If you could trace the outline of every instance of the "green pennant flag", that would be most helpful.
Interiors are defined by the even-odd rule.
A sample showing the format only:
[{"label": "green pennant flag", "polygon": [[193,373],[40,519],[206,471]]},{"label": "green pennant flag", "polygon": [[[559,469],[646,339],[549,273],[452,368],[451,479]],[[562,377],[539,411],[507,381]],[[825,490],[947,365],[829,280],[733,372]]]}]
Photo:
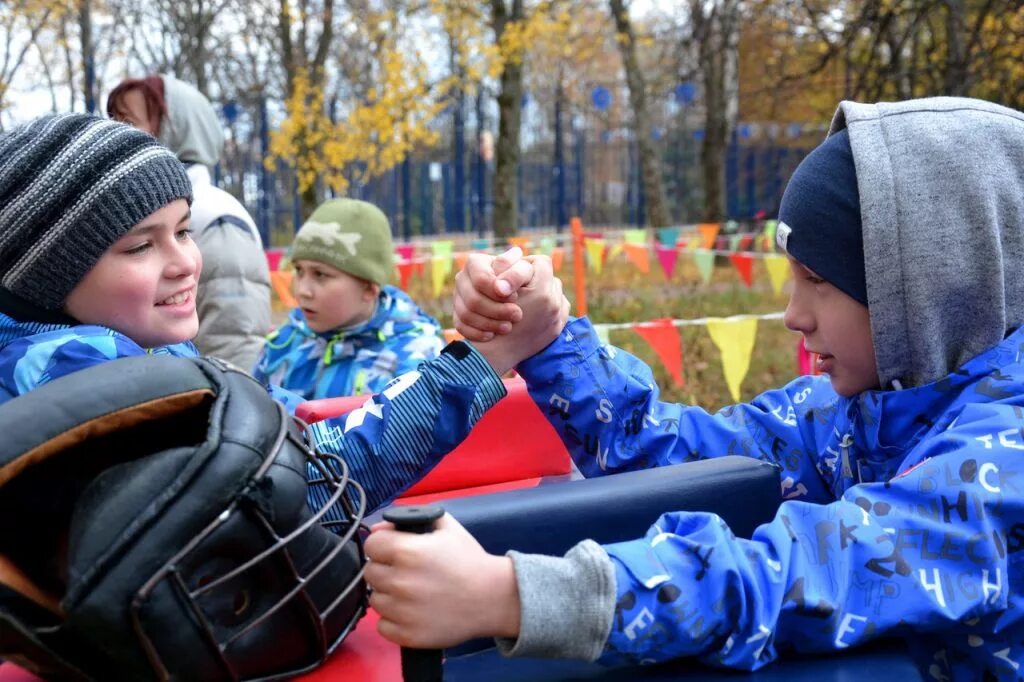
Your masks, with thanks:
[{"label": "green pennant flag", "polygon": [[633,244],[642,245],[646,244],[646,229],[629,229],[624,231],[624,242],[628,244]]},{"label": "green pennant flag", "polygon": [[666,247],[671,248],[675,247],[678,239],[679,231],[680,231],[678,227],[672,227],[668,228],[658,228],[657,233],[658,239],[661,244]]},{"label": "green pennant flag", "polygon": [[541,237],[537,251],[542,255],[551,255],[556,245],[556,241],[554,237]]},{"label": "green pennant flag", "polygon": [[693,252],[695,262],[702,279],[703,283],[707,284],[710,280],[714,265],[715,254],[708,250],[697,250]]},{"label": "green pennant flag", "polygon": [[739,247],[740,242],[742,235],[738,234],[734,234],[729,236],[729,251],[737,251]]},{"label": "green pennant flag", "polygon": [[769,237],[772,242],[774,242],[778,223],[776,220],[767,220],[764,225],[764,234]]}]

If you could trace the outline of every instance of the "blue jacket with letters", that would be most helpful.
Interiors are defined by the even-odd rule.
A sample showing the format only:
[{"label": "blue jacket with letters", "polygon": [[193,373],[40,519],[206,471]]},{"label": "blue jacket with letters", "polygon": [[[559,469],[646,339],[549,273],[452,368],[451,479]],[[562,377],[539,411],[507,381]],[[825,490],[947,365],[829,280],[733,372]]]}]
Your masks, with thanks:
[{"label": "blue jacket with letters", "polygon": [[[757,670],[782,650],[837,651],[886,635],[905,636],[929,680],[1024,677],[1024,672],[1024,452],[1024,114],[978,100],[936,98],[889,104],[841,103],[830,132],[848,128],[857,174],[871,334],[880,388],[848,398],[837,395],[826,377],[804,377],[713,415],[699,408],[661,402],[650,370],[632,355],[601,344],[587,319],[572,321],[552,345],[517,368],[585,475],[594,476],[728,455],[746,455],[780,466],[783,503],[773,519],[747,539],[737,538],[715,514],[668,510],[643,538],[604,546],[583,542],[560,560],[562,575],[587,576],[591,596],[569,605],[544,581],[519,580],[523,624],[517,642],[498,642],[513,654],[540,653],[639,663],[691,655],[715,665]],[[535,572],[545,559],[513,554],[517,576]]]}]

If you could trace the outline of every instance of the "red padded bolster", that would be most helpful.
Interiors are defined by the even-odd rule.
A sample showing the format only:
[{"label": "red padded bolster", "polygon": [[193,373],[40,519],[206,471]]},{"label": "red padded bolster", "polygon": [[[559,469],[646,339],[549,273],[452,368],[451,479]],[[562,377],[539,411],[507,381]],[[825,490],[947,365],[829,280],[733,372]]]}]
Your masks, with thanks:
[{"label": "red padded bolster", "polygon": [[[464,442],[451,452],[424,478],[404,493],[401,497],[414,496],[535,478],[568,474],[571,470],[569,456],[560,438],[530,397],[523,379],[504,380],[508,394],[485,414]],[[366,396],[351,396],[303,402],[296,410],[296,415],[309,423],[346,414],[364,403]]]}]

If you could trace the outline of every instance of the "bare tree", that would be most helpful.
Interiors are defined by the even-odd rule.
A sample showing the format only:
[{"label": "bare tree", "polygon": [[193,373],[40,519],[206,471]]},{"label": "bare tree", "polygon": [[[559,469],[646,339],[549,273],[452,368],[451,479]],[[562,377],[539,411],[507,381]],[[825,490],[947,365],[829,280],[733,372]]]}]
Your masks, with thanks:
[{"label": "bare tree", "polygon": [[690,0],[689,15],[692,31],[683,38],[683,49],[696,55],[700,82],[703,88],[705,110],[704,135],[701,151],[701,158],[704,182],[704,220],[716,223],[725,217],[725,181],[724,162],[729,138],[735,125],[738,108],[738,50],[740,30],[741,8],[739,0]]},{"label": "bare tree", "polygon": [[648,101],[646,78],[640,67],[637,54],[636,37],[624,0],[609,0],[609,6],[616,28],[619,46],[629,91],[634,124],[634,135],[637,141],[648,223],[655,227],[667,226],[670,222],[664,198],[661,162],[653,141]]}]

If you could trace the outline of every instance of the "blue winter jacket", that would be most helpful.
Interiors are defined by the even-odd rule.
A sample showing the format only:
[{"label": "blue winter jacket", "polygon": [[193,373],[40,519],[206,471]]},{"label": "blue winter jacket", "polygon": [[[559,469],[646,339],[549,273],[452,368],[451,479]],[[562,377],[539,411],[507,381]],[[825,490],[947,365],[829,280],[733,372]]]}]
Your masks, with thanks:
[{"label": "blue winter jacket", "polygon": [[1024,588],[1024,574],[1014,561],[1024,557],[1024,502],[1024,329],[938,382],[902,391],[871,391],[851,400],[837,396],[826,377],[803,377],[746,403],[711,414],[699,408],[661,402],[650,369],[631,354],[601,344],[587,319],[573,321],[553,345],[519,368],[533,396],[564,439],[577,466],[587,477],[728,455],[747,455],[782,466],[783,503],[773,522],[760,527],[751,539],[735,538],[723,521],[711,513],[666,512],[643,538],[603,547],[614,564],[616,609],[602,658],[605,662],[659,661],[692,654],[714,664],[754,670],[773,660],[780,648],[801,651],[840,650],[882,635],[907,635],[929,664],[934,656],[957,678],[1024,660],[1022,611],[1011,599]]},{"label": "blue winter jacket", "polygon": [[[780,650],[838,651],[886,634],[906,637],[929,680],[1024,677],[1024,551],[1024,129],[1024,113],[974,99],[934,98],[892,104],[841,103],[830,132],[848,129],[856,174],[864,253],[818,254],[858,264],[863,255],[872,341],[880,389],[841,399],[825,377],[804,377],[713,415],[694,407],[662,403],[649,369],[629,354],[600,345],[589,321],[573,321],[550,347],[518,368],[584,474],[591,476],[727,455],[745,455],[780,465],[784,502],[773,520],[748,539],[735,538],[720,517],[669,509],[643,538],[602,547],[585,541],[560,560],[513,554],[517,576],[543,573],[547,581],[519,580],[522,626],[517,642],[498,642],[516,654],[566,655],[634,662],[693,655],[713,664],[754,670],[774,659]],[[818,336],[818,315],[809,315],[801,331],[820,344],[836,340]],[[823,209],[820,230],[829,228]],[[560,570],[543,570],[555,560]]]},{"label": "blue winter jacket", "polygon": [[371,319],[355,328],[316,333],[309,329],[300,308],[290,311],[288,322],[270,334],[254,370],[254,375],[258,380],[280,386],[306,399],[377,393],[395,377],[416,368],[423,361],[437,356],[442,346],[439,323],[420,309],[407,294],[393,286],[384,286],[381,291],[376,310]]},{"label": "blue winter jacket", "polygon": [[[349,466],[353,478],[367,491],[367,510],[380,507],[427,473],[441,458],[461,441],[483,412],[505,395],[504,385],[487,363],[469,344],[457,343],[448,351],[395,380],[361,407],[342,418],[326,420],[311,426],[320,450],[340,455]],[[96,364],[118,358],[150,354],[166,354],[181,357],[194,357],[197,353],[191,342],[147,350],[118,332],[100,326],[22,323],[0,312],[0,404],[49,381]],[[317,511],[329,497],[329,491],[312,483],[308,493],[311,507]],[[270,393],[292,411],[302,399],[273,386]]]}]

